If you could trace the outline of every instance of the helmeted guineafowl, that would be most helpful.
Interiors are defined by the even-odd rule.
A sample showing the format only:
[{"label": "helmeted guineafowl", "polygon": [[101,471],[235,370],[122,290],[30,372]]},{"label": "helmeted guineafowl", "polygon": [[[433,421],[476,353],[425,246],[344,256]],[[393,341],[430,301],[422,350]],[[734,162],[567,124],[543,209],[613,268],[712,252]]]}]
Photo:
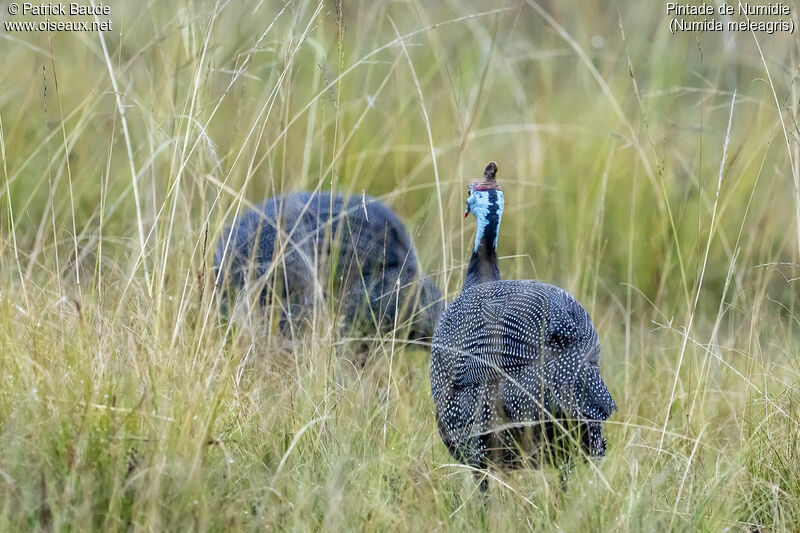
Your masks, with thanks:
[{"label": "helmeted guineafowl", "polygon": [[271,198],[256,208],[240,216],[220,237],[214,259],[214,272],[223,300],[224,311],[230,313],[237,297],[253,295],[263,304],[270,302],[275,294],[281,309],[280,329],[284,334],[310,316],[316,302],[332,295],[336,300],[336,309],[341,318],[339,330],[342,334],[371,335],[389,332],[396,326],[411,339],[430,339],[442,308],[440,292],[431,279],[422,275],[408,234],[404,225],[388,207],[371,197],[364,195],[345,196],[328,192],[299,192]]},{"label": "helmeted guineafowl", "polygon": [[492,162],[486,168],[483,180],[470,184],[465,217],[472,211],[477,220],[477,231],[472,255],[460,295],[444,311],[435,329],[431,355],[431,384],[440,436],[454,457],[481,470],[492,465],[511,467],[527,464],[537,466],[542,461],[570,455],[577,442],[587,455],[604,456],[606,443],[601,424],[617,408],[599,373],[600,344],[589,315],[569,293],[555,286],[533,280],[501,280],[496,255],[496,245],[504,204],[503,193],[496,180],[497,165]]}]

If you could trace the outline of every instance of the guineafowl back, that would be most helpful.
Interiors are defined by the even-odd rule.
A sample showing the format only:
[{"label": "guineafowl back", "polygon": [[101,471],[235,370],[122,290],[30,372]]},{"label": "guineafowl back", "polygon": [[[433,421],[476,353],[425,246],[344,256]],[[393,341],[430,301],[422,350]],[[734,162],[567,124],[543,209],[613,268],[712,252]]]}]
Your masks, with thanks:
[{"label": "guineafowl back", "polygon": [[[435,330],[431,358],[431,382],[440,434],[451,452],[458,458],[476,466],[484,467],[489,448],[513,449],[526,446],[522,437],[524,428],[538,425],[544,431],[543,421],[568,417],[585,423],[584,448],[591,454],[602,455],[606,447],[599,422],[607,419],[616,406],[600,376],[598,368],[600,349],[598,338],[588,314],[572,296],[558,287],[531,280],[502,280],[468,286],[445,310]],[[533,453],[539,442],[550,439],[540,431],[527,445],[526,454]]]}]

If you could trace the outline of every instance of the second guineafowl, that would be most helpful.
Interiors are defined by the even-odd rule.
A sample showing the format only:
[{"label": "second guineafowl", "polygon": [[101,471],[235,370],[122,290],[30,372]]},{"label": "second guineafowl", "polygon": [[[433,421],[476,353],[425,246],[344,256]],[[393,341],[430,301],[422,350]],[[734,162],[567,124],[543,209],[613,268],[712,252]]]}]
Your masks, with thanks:
[{"label": "second guineafowl", "polygon": [[214,272],[222,297],[224,312],[230,315],[237,300],[250,301],[253,295],[262,305],[275,301],[279,304],[280,330],[286,334],[310,317],[314,308],[333,297],[336,311],[341,317],[338,328],[341,334],[372,337],[377,333],[386,333],[397,327],[406,331],[409,339],[430,339],[441,310],[441,294],[431,279],[422,275],[410,238],[403,223],[386,205],[366,195],[347,196],[324,191],[294,193],[272,198],[239,217],[220,237],[214,260]]},{"label": "second guineafowl", "polygon": [[497,238],[504,206],[504,195],[496,179],[497,166],[492,162],[486,168],[483,180],[470,184],[465,216],[472,212],[478,221],[473,252],[460,295],[446,308],[435,329],[431,355],[431,385],[440,435],[453,457],[479,469],[493,465],[511,467],[527,464],[537,467],[542,461],[570,455],[577,445],[589,456],[604,456],[606,444],[601,425],[617,407],[599,373],[600,343],[588,313],[569,293],[555,286],[533,280],[501,280],[496,253]]}]

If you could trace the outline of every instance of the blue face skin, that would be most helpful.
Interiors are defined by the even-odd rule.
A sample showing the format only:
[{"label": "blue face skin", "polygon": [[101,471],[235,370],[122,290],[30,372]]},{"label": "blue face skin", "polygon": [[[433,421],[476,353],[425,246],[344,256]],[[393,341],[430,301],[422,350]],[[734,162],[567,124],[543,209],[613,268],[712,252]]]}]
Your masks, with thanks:
[{"label": "blue face skin", "polygon": [[494,240],[493,244],[496,249],[498,232],[504,207],[504,199],[503,192],[497,189],[474,191],[474,184],[470,184],[469,189],[469,195],[465,212],[465,218],[471,211],[477,219],[477,228],[473,252],[477,252],[482,238],[489,222],[494,219],[494,215],[496,215],[496,227],[494,233]]}]

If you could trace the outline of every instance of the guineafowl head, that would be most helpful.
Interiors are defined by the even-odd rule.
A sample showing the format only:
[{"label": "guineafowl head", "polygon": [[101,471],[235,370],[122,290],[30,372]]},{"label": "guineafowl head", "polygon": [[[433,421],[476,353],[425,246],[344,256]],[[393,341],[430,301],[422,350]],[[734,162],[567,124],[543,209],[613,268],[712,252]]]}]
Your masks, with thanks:
[{"label": "guineafowl head", "polygon": [[504,196],[501,188],[496,179],[498,168],[495,162],[490,162],[485,169],[483,179],[473,181],[469,186],[464,216],[467,217],[470,213],[474,214],[478,223],[473,251],[477,252],[482,238],[485,236],[487,242],[496,247],[499,228],[504,207]]}]

